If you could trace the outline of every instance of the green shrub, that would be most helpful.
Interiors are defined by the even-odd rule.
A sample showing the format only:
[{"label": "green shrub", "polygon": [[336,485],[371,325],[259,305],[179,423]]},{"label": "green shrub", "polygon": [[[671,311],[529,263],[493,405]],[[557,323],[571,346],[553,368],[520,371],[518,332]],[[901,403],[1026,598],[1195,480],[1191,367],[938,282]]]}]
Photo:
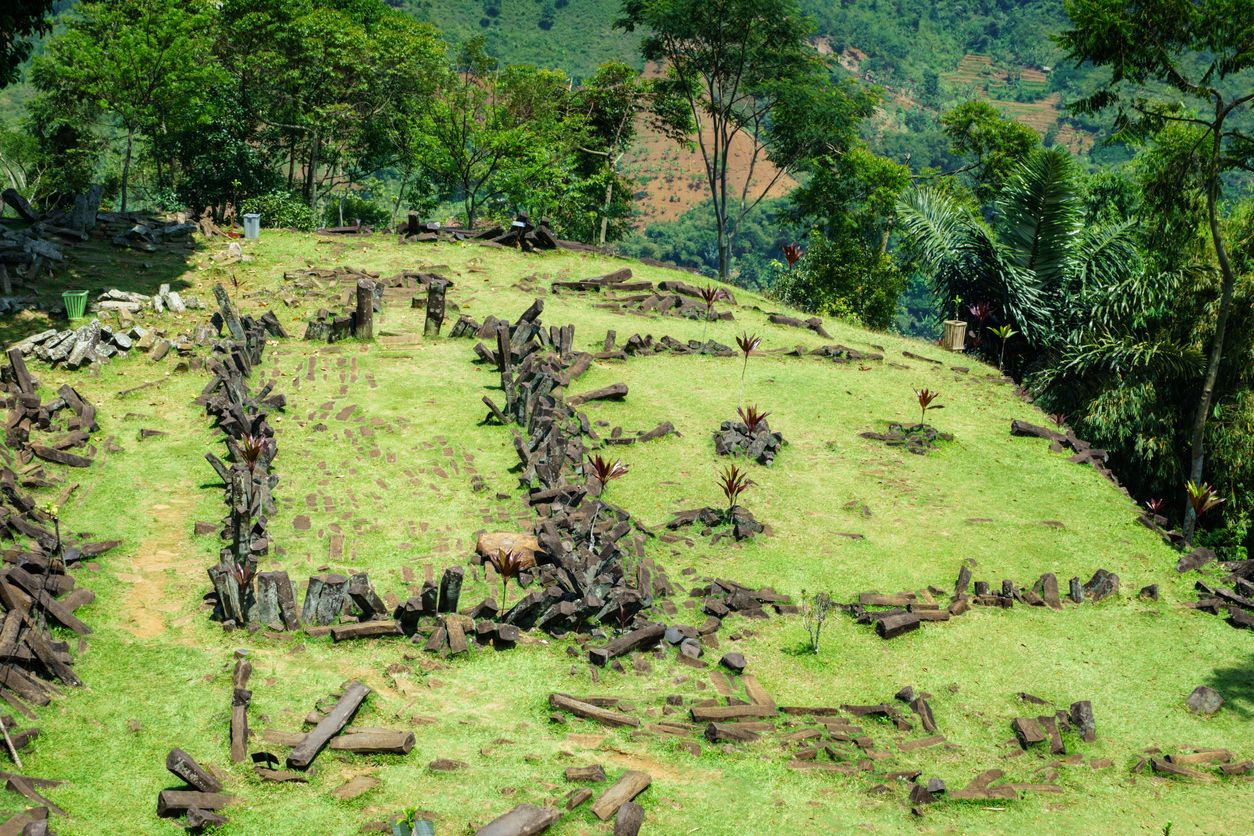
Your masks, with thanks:
[{"label": "green shrub", "polygon": [[359,220],[365,225],[379,229],[389,226],[391,221],[390,212],[385,208],[356,194],[346,194],[338,197],[334,195],[329,196],[324,204],[322,221],[323,225],[330,227],[345,225],[352,225]]},{"label": "green shrub", "polygon": [[256,213],[261,215],[261,223],[264,228],[289,228],[301,231],[313,231],[316,227],[313,213],[307,204],[298,196],[281,190],[277,190],[268,194],[244,199],[241,209],[242,213]]},{"label": "green shrub", "polygon": [[805,254],[792,269],[783,271],[774,284],[772,295],[783,303],[814,313],[857,323],[869,328],[883,330],[890,326],[897,311],[897,302],[906,283],[906,277],[896,266],[889,255],[857,238],[846,236],[832,240],[816,231],[811,233]]}]

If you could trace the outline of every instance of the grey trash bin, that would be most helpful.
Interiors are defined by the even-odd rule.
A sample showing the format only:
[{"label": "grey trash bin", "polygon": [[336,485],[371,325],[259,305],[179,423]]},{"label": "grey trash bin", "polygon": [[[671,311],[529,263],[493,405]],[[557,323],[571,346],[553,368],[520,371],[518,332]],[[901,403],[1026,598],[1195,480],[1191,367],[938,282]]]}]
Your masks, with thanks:
[{"label": "grey trash bin", "polygon": [[260,230],[260,215],[256,213],[247,213],[242,215],[244,234],[244,239],[258,239]]}]

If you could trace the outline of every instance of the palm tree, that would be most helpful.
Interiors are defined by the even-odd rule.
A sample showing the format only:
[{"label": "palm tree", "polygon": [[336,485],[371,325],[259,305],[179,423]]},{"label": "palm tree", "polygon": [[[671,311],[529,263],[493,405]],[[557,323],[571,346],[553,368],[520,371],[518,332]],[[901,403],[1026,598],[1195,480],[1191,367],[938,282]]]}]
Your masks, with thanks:
[{"label": "palm tree", "polygon": [[993,205],[992,220],[987,224],[976,209],[933,187],[916,188],[904,196],[897,207],[906,244],[932,274],[937,298],[990,299],[1002,324],[1015,326],[1033,352],[1042,353],[1061,344],[1083,313],[1072,304],[1087,287],[1120,281],[1140,270],[1131,222],[1103,228],[1086,227],[1080,195],[1080,170],[1066,149],[1040,149],[1027,158],[1005,185]]}]

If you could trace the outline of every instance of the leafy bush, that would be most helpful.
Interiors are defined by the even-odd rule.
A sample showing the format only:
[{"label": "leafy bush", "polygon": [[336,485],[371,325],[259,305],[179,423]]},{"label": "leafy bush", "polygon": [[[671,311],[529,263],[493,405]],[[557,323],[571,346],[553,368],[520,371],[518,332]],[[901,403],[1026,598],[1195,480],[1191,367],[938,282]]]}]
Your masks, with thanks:
[{"label": "leafy bush", "polygon": [[896,266],[889,255],[870,247],[862,241],[845,235],[834,241],[814,230],[809,237],[806,253],[791,270],[782,271],[775,282],[772,295],[785,304],[818,314],[852,320],[871,328],[887,329],[896,315],[898,299],[905,287],[907,277]]},{"label": "leafy bush", "polygon": [[390,225],[391,217],[389,210],[374,202],[356,194],[346,194],[337,199],[333,196],[327,200],[323,210],[322,224],[329,227],[341,226],[341,217],[344,225],[351,225],[359,220],[363,224],[377,229]]},{"label": "leafy bush", "polygon": [[242,213],[257,213],[261,215],[261,222],[263,226],[271,228],[289,228],[301,231],[313,231],[316,227],[314,216],[310,208],[299,196],[281,190],[277,190],[270,193],[244,200],[241,207]]}]

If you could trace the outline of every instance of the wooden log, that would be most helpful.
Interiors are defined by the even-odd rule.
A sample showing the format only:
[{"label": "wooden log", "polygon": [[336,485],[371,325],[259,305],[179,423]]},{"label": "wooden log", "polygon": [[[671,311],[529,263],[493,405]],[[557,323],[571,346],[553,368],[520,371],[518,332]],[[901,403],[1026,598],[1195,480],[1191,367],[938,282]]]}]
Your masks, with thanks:
[{"label": "wooden log", "polygon": [[193,808],[204,810],[217,810],[225,808],[234,798],[223,793],[209,793],[200,791],[167,789],[160,792],[157,807],[157,816],[165,818],[182,816],[189,810]]},{"label": "wooden log", "polygon": [[613,817],[622,805],[633,800],[651,784],[652,778],[648,773],[635,770],[629,770],[591,805],[591,809],[601,821],[606,821]]},{"label": "wooden log", "polygon": [[356,308],[353,322],[354,328],[353,336],[362,340],[368,340],[373,339],[374,283],[367,279],[359,279],[356,284]]},{"label": "wooden log", "polygon": [[374,730],[370,731],[344,733],[332,739],[329,745],[332,750],[349,752],[359,754],[408,754],[414,746],[416,736],[411,732],[396,730]]},{"label": "wooden log", "polygon": [[350,683],[334,707],[306,736],[289,754],[286,761],[288,768],[297,769],[307,769],[333,736],[339,733],[352,718],[370,692],[370,688],[359,682],[355,681]]},{"label": "wooden log", "polygon": [[178,748],[174,748],[168,754],[166,760],[166,769],[198,791],[210,793],[216,793],[222,791],[222,784],[216,778],[201,767],[190,755]]},{"label": "wooden log", "polygon": [[561,816],[560,810],[549,807],[540,807],[530,804],[521,804],[476,831],[476,836],[530,836],[544,832]]},{"label": "wooden log", "polygon": [[640,720],[635,717],[615,711],[607,710],[579,700],[565,694],[551,693],[549,699],[549,703],[552,708],[569,712],[576,715],[605,725],[627,727],[640,727]]}]

